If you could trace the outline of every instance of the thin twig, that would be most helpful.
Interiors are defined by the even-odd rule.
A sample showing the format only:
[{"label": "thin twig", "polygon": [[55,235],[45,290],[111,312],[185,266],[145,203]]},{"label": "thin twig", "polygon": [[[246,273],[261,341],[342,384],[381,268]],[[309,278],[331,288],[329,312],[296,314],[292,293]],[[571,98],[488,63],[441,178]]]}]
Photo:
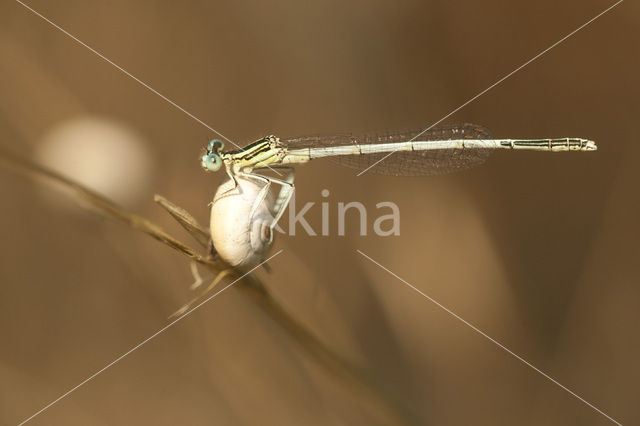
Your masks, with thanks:
[{"label": "thin twig", "polygon": [[238,287],[251,296],[252,300],[266,312],[272,319],[286,330],[307,354],[311,356],[320,366],[337,378],[356,395],[367,401],[383,415],[390,419],[390,424],[407,425],[422,425],[426,422],[402,400],[377,379],[377,375],[359,368],[335,352],[325,344],[311,331],[293,317],[273,297],[265,288],[260,285],[251,286],[243,285]]},{"label": "thin twig", "polygon": [[210,234],[209,230],[201,226],[195,219],[195,218],[184,209],[174,204],[165,198],[157,194],[154,197],[154,201],[157,203],[170,213],[196,240],[204,248],[208,247],[210,239]]},{"label": "thin twig", "polygon": [[[250,274],[236,285],[242,290],[277,323],[286,330],[305,352],[335,377],[342,381],[353,393],[368,401],[374,407],[389,418],[393,424],[422,424],[425,423],[402,402],[390,392],[376,379],[374,374],[368,374],[352,364],[327,346],[310,330],[292,316],[271,295],[261,281]],[[70,179],[0,147],[0,162],[13,168],[32,178],[43,178],[54,183],[61,184],[79,199],[86,202],[104,216],[115,219],[129,225],[134,229],[141,231],[210,269],[216,275],[230,268],[221,261],[215,261],[201,255],[193,249],[169,235],[158,226],[141,216],[127,211],[112,201],[92,190]],[[208,246],[209,233],[188,212],[156,194],[155,200],[164,208],[204,247]],[[227,276],[230,281],[242,276],[234,269]]]},{"label": "thin twig", "polygon": [[0,147],[0,161],[33,178],[42,177],[62,185],[73,192],[76,196],[107,217],[123,222],[140,231],[171,247],[197,262],[202,264],[215,265],[212,261],[200,255],[193,249],[169,235],[158,226],[141,216],[127,211],[112,201],[98,193],[56,172],[8,151]]}]

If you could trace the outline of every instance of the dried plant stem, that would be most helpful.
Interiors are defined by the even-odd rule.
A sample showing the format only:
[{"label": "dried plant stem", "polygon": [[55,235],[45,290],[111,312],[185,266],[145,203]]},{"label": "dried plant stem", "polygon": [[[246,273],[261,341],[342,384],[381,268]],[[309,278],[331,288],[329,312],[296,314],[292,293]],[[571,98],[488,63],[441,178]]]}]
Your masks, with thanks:
[{"label": "dried plant stem", "polygon": [[258,285],[244,285],[239,288],[246,292],[258,306],[262,308],[273,320],[285,329],[308,355],[327,371],[337,378],[355,395],[360,397],[387,419],[387,424],[410,425],[425,424],[424,420],[416,413],[407,407],[406,403],[398,398],[377,379],[375,374],[363,370],[354,365],[324,344],[317,336],[288,313],[279,302],[278,303],[259,282]]},{"label": "dried plant stem", "polygon": [[203,248],[207,248],[210,240],[210,233],[208,229],[204,228],[184,209],[172,203],[168,200],[160,195],[156,194],[153,200],[167,210],[194,238]]},{"label": "dried plant stem", "polygon": [[[253,276],[250,276],[238,283],[237,288],[249,295],[253,301],[277,323],[284,328],[302,349],[324,368],[340,379],[356,395],[360,395],[373,404],[381,413],[401,424],[423,424],[418,417],[405,408],[403,403],[398,400],[370,375],[353,365],[326,346],[315,334],[305,327],[283,308],[271,295],[263,284]],[[204,248],[208,248],[209,242],[209,233],[186,211],[163,197],[157,195],[153,198],[174,217]],[[238,274],[229,268],[217,275],[214,284],[224,273],[231,272],[230,279],[237,279]],[[183,308],[187,308],[203,296],[199,296]],[[182,309],[173,314],[183,314]],[[211,291],[212,284],[205,292]],[[206,234],[206,238],[201,237]]]},{"label": "dried plant stem", "polygon": [[[250,296],[253,301],[277,323],[286,330],[307,354],[346,386],[355,394],[366,401],[393,424],[423,424],[420,418],[406,408],[406,404],[396,398],[377,381],[372,374],[367,374],[330,349],[312,332],[290,314],[271,296],[264,285],[256,277],[248,276],[236,285],[240,289]],[[217,275],[230,268],[222,262],[203,256],[190,247],[169,235],[158,226],[141,216],[127,211],[112,201],[92,190],[62,175],[12,153],[0,147],[0,162],[32,178],[42,178],[53,183],[59,184],[74,194],[77,199],[85,202],[104,216],[123,222],[165,244],[206,267]],[[173,216],[195,239],[200,245],[206,248],[209,240],[209,232],[204,228],[185,210],[167,200],[157,194],[154,199]],[[230,280],[238,279],[241,275],[237,271],[233,271],[226,276]]]},{"label": "dried plant stem", "polygon": [[109,199],[86,187],[60,174],[14,154],[0,147],[0,161],[32,178],[41,177],[62,185],[67,189],[72,191],[77,197],[99,211],[104,216],[123,222],[140,231],[171,247],[197,262],[203,264],[213,264],[212,262],[199,254],[191,248],[172,237],[159,227],[143,217],[125,210]]}]

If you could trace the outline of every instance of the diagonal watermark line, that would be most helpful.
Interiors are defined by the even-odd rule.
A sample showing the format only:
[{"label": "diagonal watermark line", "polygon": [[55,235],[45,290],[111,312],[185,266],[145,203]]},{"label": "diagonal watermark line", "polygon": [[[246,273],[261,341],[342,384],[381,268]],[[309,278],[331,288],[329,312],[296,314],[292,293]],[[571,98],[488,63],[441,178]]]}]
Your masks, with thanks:
[{"label": "diagonal watermark line", "polygon": [[103,372],[126,357],[157,336],[162,333],[209,301],[217,296],[226,290],[246,276],[281,253],[284,250],[282,249],[277,252],[223,288],[177,318],[123,354],[118,357],[108,364],[54,400],[26,419],[19,423],[19,426],[23,425],[31,420],[85,384],[90,381]]},{"label": "diagonal watermark line", "polygon": [[620,423],[592,404],[535,366],[500,343],[496,340],[443,305],[408,282],[361,251],[355,250],[361,255],[402,282],[407,286],[411,288],[461,322],[496,345],[500,348],[543,376],[587,405],[615,424],[622,426]]},{"label": "diagonal watermark line", "polygon": [[72,39],[98,56],[102,59],[116,68],[120,71],[134,80],[144,87],[160,97],[167,102],[193,119],[240,149],[241,147],[220,132],[204,122],[188,111],[132,74],[105,56],[70,33],[20,0],[15,0],[20,4],[33,13]]},{"label": "diagonal watermark line", "polygon": [[[530,59],[509,73],[504,76],[488,87],[474,96],[464,103],[456,108],[412,138],[408,142],[414,141],[417,138],[429,130],[460,110],[519,71],[551,50],[599,18],[624,1],[625,0],[618,0],[618,1],[565,36]],[[357,178],[396,152],[398,150],[394,150],[378,160],[356,175]]]}]

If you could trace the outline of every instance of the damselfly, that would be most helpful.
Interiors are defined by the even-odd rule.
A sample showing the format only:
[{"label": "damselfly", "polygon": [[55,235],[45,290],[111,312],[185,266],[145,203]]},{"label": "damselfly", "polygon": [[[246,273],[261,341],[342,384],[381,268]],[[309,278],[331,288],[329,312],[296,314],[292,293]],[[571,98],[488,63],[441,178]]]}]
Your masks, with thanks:
[{"label": "damselfly", "polygon": [[[273,216],[268,231],[269,244],[273,234],[273,229],[284,212],[293,193],[293,165],[307,162],[313,159],[327,157],[342,165],[379,174],[401,176],[422,176],[448,173],[469,168],[484,162],[493,150],[500,149],[546,151],[593,151],[597,149],[596,144],[590,140],[579,138],[539,139],[492,139],[486,128],[471,124],[462,124],[435,127],[425,131],[402,131],[361,135],[309,136],[285,139],[271,135],[258,140],[239,150],[223,151],[224,145],[220,140],[211,140],[202,159],[202,165],[206,170],[215,171],[224,166],[233,184],[228,191],[238,187],[238,178],[247,179],[264,184],[253,200],[248,219],[250,221],[265,200],[272,182],[282,186],[279,194],[273,204]],[[286,171],[285,179],[274,178],[257,173],[267,169],[278,169]]]}]

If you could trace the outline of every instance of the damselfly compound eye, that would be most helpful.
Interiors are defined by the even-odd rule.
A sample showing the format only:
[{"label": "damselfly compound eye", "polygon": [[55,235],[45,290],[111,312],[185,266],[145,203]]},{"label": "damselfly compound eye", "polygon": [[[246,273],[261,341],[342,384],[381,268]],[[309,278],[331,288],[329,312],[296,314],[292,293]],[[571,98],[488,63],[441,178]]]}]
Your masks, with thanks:
[{"label": "damselfly compound eye", "polygon": [[219,170],[222,164],[222,160],[221,160],[220,156],[214,153],[209,153],[202,156],[202,167],[207,170],[211,171],[215,171]]},{"label": "damselfly compound eye", "polygon": [[216,153],[224,149],[224,143],[217,139],[215,139],[210,141],[207,147],[207,153]]}]

